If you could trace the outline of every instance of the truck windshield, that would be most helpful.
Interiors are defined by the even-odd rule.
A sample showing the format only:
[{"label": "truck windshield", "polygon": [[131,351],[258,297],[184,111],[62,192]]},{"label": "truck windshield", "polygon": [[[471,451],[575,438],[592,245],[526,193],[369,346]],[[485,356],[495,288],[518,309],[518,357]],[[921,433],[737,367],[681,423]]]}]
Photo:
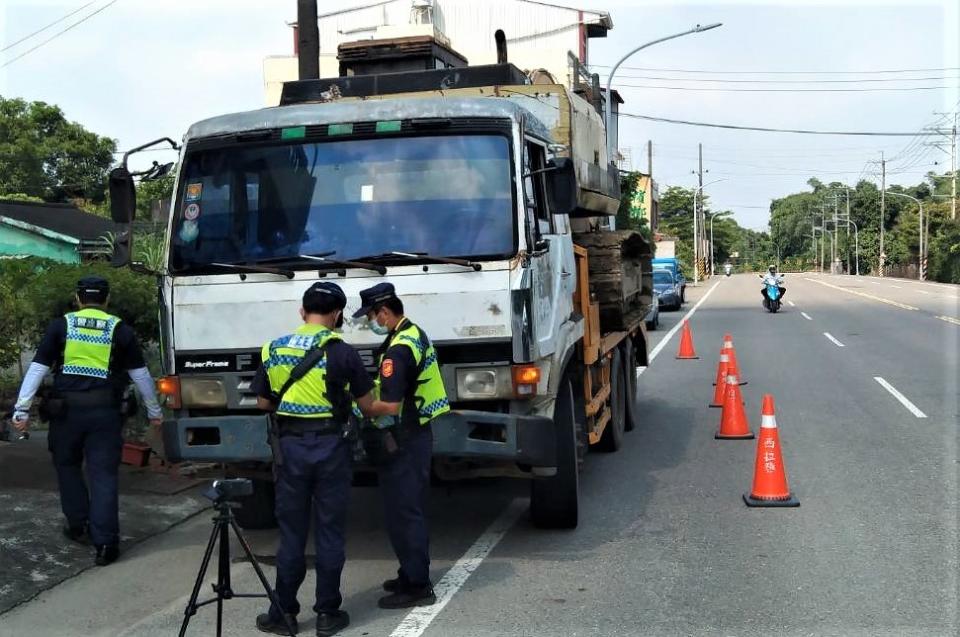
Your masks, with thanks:
[{"label": "truck windshield", "polygon": [[213,263],[252,263],[283,260],[336,251],[337,258],[348,259],[394,251],[480,259],[510,256],[516,252],[509,140],[500,135],[446,135],[222,147],[189,152],[184,166],[171,238],[170,265],[173,271],[194,270]]}]

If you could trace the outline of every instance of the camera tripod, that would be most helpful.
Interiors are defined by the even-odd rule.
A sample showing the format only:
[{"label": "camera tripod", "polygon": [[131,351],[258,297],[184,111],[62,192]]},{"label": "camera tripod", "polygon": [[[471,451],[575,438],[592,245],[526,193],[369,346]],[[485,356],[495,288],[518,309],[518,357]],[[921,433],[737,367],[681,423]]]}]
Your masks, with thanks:
[{"label": "camera tripod", "polygon": [[[184,612],[184,618],[179,633],[179,637],[184,637],[190,620],[200,607],[216,602],[217,612],[216,635],[222,637],[223,601],[235,598],[268,598],[278,609],[280,606],[275,594],[235,521],[232,508],[235,504],[228,501],[227,496],[219,493],[215,487],[205,495],[213,500],[216,513],[213,519],[214,524],[191,595]],[[231,527],[247,558],[251,563],[266,593],[249,594],[235,593],[232,588],[230,570],[230,552],[229,531]],[[198,603],[198,596],[215,547],[219,540],[217,583],[212,585],[215,597]],[[289,635],[296,634],[284,613],[283,620]]]}]

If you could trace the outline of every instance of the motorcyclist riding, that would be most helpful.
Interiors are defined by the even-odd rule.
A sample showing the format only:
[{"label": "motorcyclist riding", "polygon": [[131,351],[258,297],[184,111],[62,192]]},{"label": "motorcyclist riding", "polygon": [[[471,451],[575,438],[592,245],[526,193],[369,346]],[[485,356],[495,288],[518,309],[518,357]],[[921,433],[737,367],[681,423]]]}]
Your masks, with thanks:
[{"label": "motorcyclist riding", "polygon": [[729,277],[731,275],[732,269],[732,264],[728,263],[724,265],[724,267],[725,275]]},{"label": "motorcyclist riding", "polygon": [[774,285],[778,287],[780,292],[780,299],[782,299],[785,292],[783,285],[784,278],[782,274],[777,274],[776,266],[771,264],[766,275],[759,275],[762,280],[763,278],[763,287],[761,291],[761,294],[764,299],[767,299],[767,285]]}]

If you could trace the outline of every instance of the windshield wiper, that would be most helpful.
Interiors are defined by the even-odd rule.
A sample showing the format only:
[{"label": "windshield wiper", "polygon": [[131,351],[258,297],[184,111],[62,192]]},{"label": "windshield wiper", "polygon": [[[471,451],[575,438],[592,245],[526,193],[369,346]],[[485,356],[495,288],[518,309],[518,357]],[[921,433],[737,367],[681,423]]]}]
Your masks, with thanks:
[{"label": "windshield wiper", "polygon": [[442,256],[431,255],[425,252],[415,253],[411,253],[396,251],[388,252],[364,257],[360,258],[365,261],[370,261],[383,259],[398,258],[409,260],[424,261],[428,261],[436,263],[455,265],[470,268],[475,271],[482,271],[482,264],[468,260]]},{"label": "windshield wiper", "polygon": [[327,257],[334,255],[335,251],[325,253],[321,253],[316,255],[299,255],[299,258],[320,263],[334,267],[344,267],[365,269],[376,272],[381,275],[385,275],[387,271],[386,267],[382,265],[368,263],[363,260],[355,261],[351,260],[331,259]]},{"label": "windshield wiper", "polygon": [[245,280],[245,273],[257,273],[272,274],[286,277],[288,279],[293,279],[295,274],[292,270],[258,265],[247,265],[228,263],[222,263],[217,262],[207,264],[211,266],[229,269],[241,272],[241,280]]}]

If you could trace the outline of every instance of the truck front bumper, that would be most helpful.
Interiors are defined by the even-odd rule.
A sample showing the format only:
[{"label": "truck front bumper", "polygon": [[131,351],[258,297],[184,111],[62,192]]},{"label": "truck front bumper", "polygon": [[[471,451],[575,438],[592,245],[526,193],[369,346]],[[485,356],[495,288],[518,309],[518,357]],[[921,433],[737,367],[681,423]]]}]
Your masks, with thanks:
[{"label": "truck front bumper", "polygon": [[468,410],[453,410],[438,417],[432,422],[434,455],[497,460],[507,460],[534,467],[555,467],[557,462],[556,436],[553,421],[549,418],[541,416],[528,416]]},{"label": "truck front bumper", "polygon": [[256,415],[237,415],[183,418],[163,421],[162,432],[165,458],[172,463],[185,461],[230,463],[235,462],[272,462],[272,455],[268,440],[269,424],[266,416]]},{"label": "truck front bumper", "polygon": [[[439,456],[510,461],[533,467],[555,467],[557,460],[556,438],[552,419],[541,416],[527,416],[467,410],[454,410],[441,415],[432,422],[434,456]],[[244,462],[271,462],[272,454],[268,439],[269,425],[266,416],[253,415],[180,418],[163,421],[162,432],[165,458],[172,463],[185,461],[229,463]]]}]

